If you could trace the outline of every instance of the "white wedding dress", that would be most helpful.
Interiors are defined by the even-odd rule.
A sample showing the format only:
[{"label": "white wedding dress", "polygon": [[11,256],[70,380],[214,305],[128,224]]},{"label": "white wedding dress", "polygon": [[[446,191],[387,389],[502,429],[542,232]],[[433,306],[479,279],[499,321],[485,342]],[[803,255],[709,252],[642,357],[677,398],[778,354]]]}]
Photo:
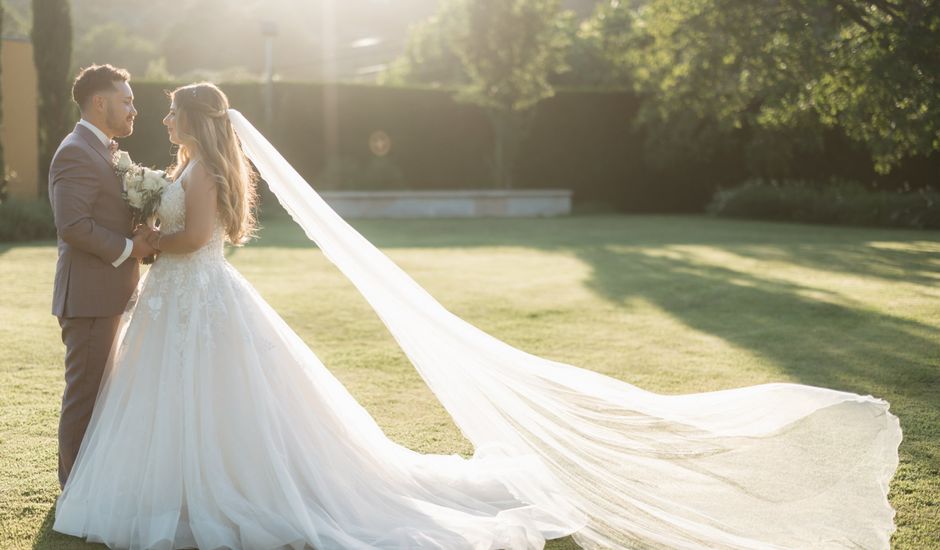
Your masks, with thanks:
[{"label": "white wedding dress", "polygon": [[[117,348],[111,357],[89,427],[74,467],[57,504],[54,530],[118,548],[350,548],[533,548],[578,529],[577,512],[567,511],[564,499],[552,494],[551,476],[535,457],[506,459],[494,449],[469,461],[457,455],[422,455],[394,443],[300,339],[223,257],[223,230],[218,222],[213,239],[191,255],[162,254],[146,273],[122,319]],[[183,228],[186,171],[166,189],[158,214],[166,233]],[[534,491],[560,507],[542,508],[514,497]]]},{"label": "white wedding dress", "polygon": [[[229,116],[244,149],[280,202],[323,252],[365,297],[476,450],[473,458],[419,454],[392,442],[316,356],[224,258],[221,228],[204,248],[187,255],[162,254],[141,281],[123,317],[90,423],[69,480],[57,502],[54,530],[121,548],[442,548],[541,548],[545,540],[570,534],[584,548],[887,548],[894,526],[887,486],[898,464],[899,422],[882,399],[786,382],[674,397],[659,395],[594,372],[525,353],[473,327],[445,309],[374,246],[341,219],[236,110]],[[166,232],[183,228],[185,172],[165,193],[159,214]]]}]

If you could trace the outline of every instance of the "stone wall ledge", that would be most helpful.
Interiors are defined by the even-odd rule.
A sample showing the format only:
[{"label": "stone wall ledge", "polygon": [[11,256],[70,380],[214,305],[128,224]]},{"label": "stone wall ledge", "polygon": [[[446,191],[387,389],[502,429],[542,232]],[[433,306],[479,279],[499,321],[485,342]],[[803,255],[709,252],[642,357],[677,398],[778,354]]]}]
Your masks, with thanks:
[{"label": "stone wall ledge", "polygon": [[320,191],[321,197],[343,217],[354,218],[423,218],[446,217],[539,217],[568,215],[571,211],[572,190],[562,189],[463,189],[459,190],[391,190],[369,191]]}]

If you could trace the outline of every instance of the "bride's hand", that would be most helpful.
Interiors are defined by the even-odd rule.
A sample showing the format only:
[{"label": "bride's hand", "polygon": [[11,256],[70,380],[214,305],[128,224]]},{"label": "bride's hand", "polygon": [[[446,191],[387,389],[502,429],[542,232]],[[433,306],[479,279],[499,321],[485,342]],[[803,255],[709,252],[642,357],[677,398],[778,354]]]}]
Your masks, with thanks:
[{"label": "bride's hand", "polygon": [[151,230],[147,233],[146,237],[147,243],[156,250],[158,250],[157,245],[161,236],[160,231],[155,229],[149,228]]}]

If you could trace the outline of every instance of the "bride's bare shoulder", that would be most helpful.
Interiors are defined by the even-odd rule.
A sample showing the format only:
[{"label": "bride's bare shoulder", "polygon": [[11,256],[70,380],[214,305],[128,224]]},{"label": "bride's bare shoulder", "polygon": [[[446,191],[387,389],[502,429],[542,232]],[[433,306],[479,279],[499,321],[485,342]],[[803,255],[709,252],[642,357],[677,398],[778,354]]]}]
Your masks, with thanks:
[{"label": "bride's bare shoulder", "polygon": [[192,165],[189,169],[182,183],[183,187],[187,190],[192,189],[205,189],[214,187],[215,181],[214,177],[204,162],[200,161],[194,161]]}]

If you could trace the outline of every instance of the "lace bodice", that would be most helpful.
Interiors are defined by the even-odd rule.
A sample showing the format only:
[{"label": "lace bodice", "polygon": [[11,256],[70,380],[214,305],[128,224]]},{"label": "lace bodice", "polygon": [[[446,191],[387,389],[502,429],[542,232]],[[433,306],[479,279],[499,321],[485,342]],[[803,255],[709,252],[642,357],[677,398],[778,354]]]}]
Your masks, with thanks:
[{"label": "lace bodice", "polygon": [[[142,280],[137,291],[128,305],[128,310],[132,310],[136,301],[140,301],[139,311],[146,312],[154,322],[165,312],[169,304],[174,304],[175,316],[171,332],[186,331],[193,310],[201,311],[213,318],[225,310],[220,281],[235,277],[235,271],[224,258],[224,248],[225,236],[222,224],[217,217],[212,236],[208,242],[196,251],[185,253],[161,252]],[[185,227],[186,213],[185,190],[182,185],[189,173],[193,162],[163,191],[160,205],[157,211],[161,232],[167,235],[182,231]],[[212,336],[211,332],[202,336],[206,341],[211,343]]]},{"label": "lace bodice", "polygon": [[[167,235],[181,231],[185,228],[186,211],[185,206],[185,190],[182,185],[195,163],[191,162],[176,179],[164,190],[157,213],[160,223],[161,232]],[[224,248],[224,231],[221,222],[216,219],[212,237],[206,245],[194,252],[183,254],[162,253],[159,259],[172,261],[200,259],[221,259]]]}]

